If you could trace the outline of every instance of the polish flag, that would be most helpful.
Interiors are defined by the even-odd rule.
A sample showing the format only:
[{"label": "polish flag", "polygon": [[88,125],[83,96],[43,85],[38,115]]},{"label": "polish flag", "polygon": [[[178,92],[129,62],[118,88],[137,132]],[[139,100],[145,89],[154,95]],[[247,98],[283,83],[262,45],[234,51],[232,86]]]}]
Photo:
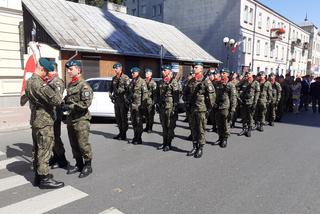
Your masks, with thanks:
[{"label": "polish flag", "polygon": [[242,44],[243,40],[241,41],[239,41],[235,43],[231,49],[231,52],[234,53],[237,51],[241,44]]}]

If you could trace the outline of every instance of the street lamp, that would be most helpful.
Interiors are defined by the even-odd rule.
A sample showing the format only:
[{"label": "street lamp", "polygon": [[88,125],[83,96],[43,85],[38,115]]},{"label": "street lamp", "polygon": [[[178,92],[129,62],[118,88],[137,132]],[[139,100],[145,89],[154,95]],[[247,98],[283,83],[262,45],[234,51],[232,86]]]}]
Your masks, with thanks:
[{"label": "street lamp", "polygon": [[235,43],[236,43],[234,39],[230,39],[229,37],[224,37],[223,40],[223,42],[225,46],[227,49],[227,66],[229,70],[229,49],[230,51],[233,47],[234,48]]}]

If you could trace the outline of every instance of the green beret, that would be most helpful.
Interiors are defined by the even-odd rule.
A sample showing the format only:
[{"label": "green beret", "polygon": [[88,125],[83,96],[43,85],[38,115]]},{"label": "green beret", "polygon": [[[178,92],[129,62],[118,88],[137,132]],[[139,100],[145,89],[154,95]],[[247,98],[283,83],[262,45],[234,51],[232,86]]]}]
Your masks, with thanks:
[{"label": "green beret", "polygon": [[66,67],[69,68],[73,66],[81,67],[81,65],[80,61],[76,60],[71,60],[66,63]]},{"label": "green beret", "polygon": [[39,59],[39,63],[47,72],[51,72],[54,71],[55,68],[54,67],[52,63],[53,62],[51,62],[45,58],[40,57],[42,58]]},{"label": "green beret", "polygon": [[230,74],[230,70],[227,68],[222,68],[220,71],[220,73],[226,73]]},{"label": "green beret", "polygon": [[171,65],[163,65],[162,68],[162,70],[170,70],[171,72],[172,68]]},{"label": "green beret", "polygon": [[145,71],[145,73],[151,72],[152,74],[152,69],[148,68],[146,68]]},{"label": "green beret", "polygon": [[197,61],[192,64],[195,66],[204,66],[202,62],[198,61]]},{"label": "green beret", "polygon": [[113,69],[116,69],[123,66],[122,65],[121,63],[117,63],[113,65]]},{"label": "green beret", "polygon": [[131,73],[135,73],[136,72],[140,73],[141,69],[138,67],[135,67],[131,68]]}]

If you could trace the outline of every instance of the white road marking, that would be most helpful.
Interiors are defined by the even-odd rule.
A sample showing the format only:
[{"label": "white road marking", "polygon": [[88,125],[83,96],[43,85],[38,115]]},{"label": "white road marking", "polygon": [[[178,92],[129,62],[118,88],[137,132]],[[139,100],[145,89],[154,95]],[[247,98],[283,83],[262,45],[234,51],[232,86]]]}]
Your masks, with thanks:
[{"label": "white road marking", "polygon": [[0,156],[5,155],[5,153],[1,151],[0,152]]},{"label": "white road marking", "polygon": [[29,183],[29,182],[25,177],[18,175],[14,175],[16,176],[11,176],[6,178],[0,179],[0,192],[6,190],[13,188]]},{"label": "white road marking", "polygon": [[98,214],[124,214],[124,213],[113,207],[110,208]]},{"label": "white road marking", "polygon": [[70,186],[67,186],[60,189],[55,190],[30,198],[14,204],[9,205],[0,209],[0,214],[41,214],[47,212],[51,210],[67,204],[85,197],[89,195],[85,193]]},{"label": "white road marking", "polygon": [[1,161],[0,162],[0,170],[5,169],[6,169],[7,165],[8,165],[14,162],[19,161],[17,158],[11,158]]}]

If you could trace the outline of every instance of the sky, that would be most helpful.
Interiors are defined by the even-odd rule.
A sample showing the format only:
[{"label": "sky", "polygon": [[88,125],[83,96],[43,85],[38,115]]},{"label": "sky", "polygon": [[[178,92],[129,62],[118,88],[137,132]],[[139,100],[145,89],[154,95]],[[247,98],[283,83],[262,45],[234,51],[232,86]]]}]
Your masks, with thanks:
[{"label": "sky", "polygon": [[320,28],[320,0],[258,0],[262,3],[266,5],[282,15],[292,21],[298,24],[304,21],[307,12],[308,20],[310,21],[319,28]]}]

